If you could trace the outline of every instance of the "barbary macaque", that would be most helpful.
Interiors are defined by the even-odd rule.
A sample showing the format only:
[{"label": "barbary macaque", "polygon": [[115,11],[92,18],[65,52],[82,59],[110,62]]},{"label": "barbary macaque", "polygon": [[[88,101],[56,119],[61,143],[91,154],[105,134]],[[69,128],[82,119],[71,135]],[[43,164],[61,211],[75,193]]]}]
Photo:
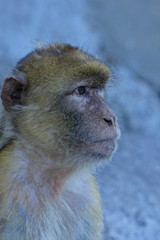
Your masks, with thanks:
[{"label": "barbary macaque", "polygon": [[13,74],[4,81],[1,95],[3,107],[1,111],[0,124],[0,240],[97,240],[102,239],[103,221],[100,198],[98,188],[92,173],[97,166],[110,159],[116,147],[117,140],[119,136],[119,130],[116,117],[112,110],[105,104],[105,88],[110,76],[110,71],[105,65],[93,57],[76,48],[66,44],[55,44],[36,49],[20,61],[13,70]]}]

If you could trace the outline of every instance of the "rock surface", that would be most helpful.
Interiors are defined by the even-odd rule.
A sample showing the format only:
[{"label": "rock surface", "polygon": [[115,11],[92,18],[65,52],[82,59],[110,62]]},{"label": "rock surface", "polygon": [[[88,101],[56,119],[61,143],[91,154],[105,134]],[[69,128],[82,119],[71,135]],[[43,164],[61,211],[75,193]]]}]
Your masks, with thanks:
[{"label": "rock surface", "polygon": [[104,54],[107,50],[109,55],[113,58],[114,56],[119,61],[124,63],[144,78],[144,81],[146,81],[157,88],[158,92],[160,89],[159,73],[160,71],[160,55],[159,51],[160,47],[160,36],[159,32],[160,26],[160,4],[159,0],[152,0],[154,1],[146,0],[133,0],[135,1],[121,0],[117,1],[111,0],[104,1],[94,0],[87,0],[90,4],[90,8],[88,8],[89,16],[88,20],[92,18],[92,26],[94,26],[95,31],[101,35],[102,43],[101,41],[101,46]]}]

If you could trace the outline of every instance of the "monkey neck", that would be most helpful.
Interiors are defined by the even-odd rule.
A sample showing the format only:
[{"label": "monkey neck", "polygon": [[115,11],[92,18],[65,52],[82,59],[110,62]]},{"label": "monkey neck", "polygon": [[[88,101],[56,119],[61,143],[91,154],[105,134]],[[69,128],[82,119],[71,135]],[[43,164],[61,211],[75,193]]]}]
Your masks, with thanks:
[{"label": "monkey neck", "polygon": [[44,153],[37,149],[32,148],[31,146],[27,146],[27,150],[22,144],[14,142],[11,147],[5,149],[4,158],[13,165],[8,169],[8,166],[5,170],[7,177],[5,175],[3,183],[0,182],[0,190],[3,188],[2,194],[4,201],[2,209],[8,209],[14,213],[16,210],[15,218],[20,214],[16,212],[19,211],[30,219],[31,215],[31,221],[36,219],[40,223],[41,219],[48,217],[54,218],[55,224],[61,224],[58,226],[62,226],[61,215],[59,219],[59,214],[62,214],[62,221],[64,218],[64,226],[66,223],[66,218],[70,219],[75,218],[75,224],[77,221],[77,216],[83,216],[84,208],[87,211],[89,205],[93,198],[90,188],[89,181],[89,175],[85,172],[76,172],[72,169],[55,169],[51,164],[54,160],[45,155]]},{"label": "monkey neck", "polygon": [[14,168],[12,165],[12,170],[10,174],[11,179],[15,178],[14,179],[15,185],[16,187],[16,183],[18,187],[13,190],[14,192],[20,190],[21,188],[23,192],[24,186],[27,190],[28,184],[34,191],[46,196],[46,194],[51,197],[58,198],[62,192],[65,188],[67,180],[72,176],[75,171],[75,167],[65,167],[65,159],[58,159],[52,155],[45,153],[38,148],[28,145],[22,141],[20,142],[18,141],[14,143],[14,154],[10,154],[10,161],[14,162]]}]

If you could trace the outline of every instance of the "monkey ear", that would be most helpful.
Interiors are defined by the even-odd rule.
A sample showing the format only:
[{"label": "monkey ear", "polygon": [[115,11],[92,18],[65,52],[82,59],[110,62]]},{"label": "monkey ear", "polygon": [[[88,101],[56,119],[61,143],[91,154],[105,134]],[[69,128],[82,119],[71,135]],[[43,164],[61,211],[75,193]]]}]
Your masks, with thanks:
[{"label": "monkey ear", "polygon": [[1,96],[3,105],[6,111],[11,111],[12,106],[23,103],[22,102],[23,94],[28,85],[27,82],[27,80],[23,77],[8,77],[10,78],[6,78],[3,85],[2,92]]}]

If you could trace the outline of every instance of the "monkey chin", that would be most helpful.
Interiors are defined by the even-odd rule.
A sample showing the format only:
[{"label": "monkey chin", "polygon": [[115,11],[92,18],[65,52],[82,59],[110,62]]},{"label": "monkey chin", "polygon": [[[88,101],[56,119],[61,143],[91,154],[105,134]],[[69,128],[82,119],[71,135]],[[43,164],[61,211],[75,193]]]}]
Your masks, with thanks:
[{"label": "monkey chin", "polygon": [[115,151],[116,151],[117,147],[117,140],[111,139],[107,140],[93,141],[83,143],[80,148],[80,146],[79,146],[83,156],[88,157],[92,159],[99,160],[110,160]]}]

